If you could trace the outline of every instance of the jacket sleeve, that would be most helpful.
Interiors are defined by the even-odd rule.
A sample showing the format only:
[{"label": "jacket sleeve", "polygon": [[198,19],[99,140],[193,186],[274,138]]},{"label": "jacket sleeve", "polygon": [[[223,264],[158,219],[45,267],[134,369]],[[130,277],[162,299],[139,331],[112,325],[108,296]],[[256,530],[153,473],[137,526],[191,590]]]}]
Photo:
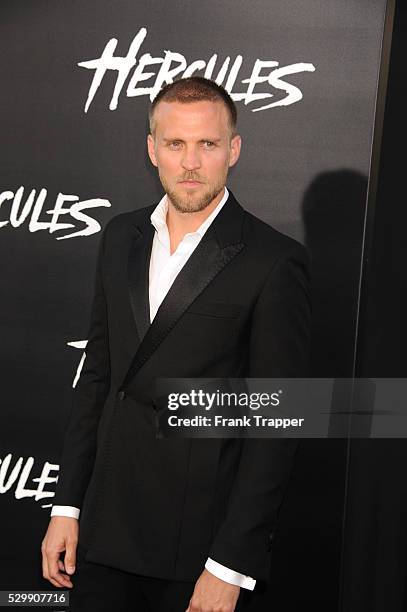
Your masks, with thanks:
[{"label": "jacket sleeve", "polygon": [[103,268],[105,228],[99,244],[90,321],[88,331],[88,340],[85,352],[86,356],[80,376],[72,395],[72,404],[70,418],[65,436],[55,497],[53,501],[54,505],[68,505],[80,508],[93,468],[96,451],[96,432],[102,409],[110,387],[110,367],[107,312],[102,273]]},{"label": "jacket sleeve", "polygon": [[[209,556],[228,567],[257,579],[268,579],[269,555],[271,537],[292,467],[298,443],[297,439],[252,439],[244,439],[241,454],[229,501],[227,514],[214,539]],[[253,314],[250,344],[250,378],[286,377],[306,377],[308,372],[310,322],[310,307],[308,261],[308,251],[299,244],[274,264],[259,296]]]}]

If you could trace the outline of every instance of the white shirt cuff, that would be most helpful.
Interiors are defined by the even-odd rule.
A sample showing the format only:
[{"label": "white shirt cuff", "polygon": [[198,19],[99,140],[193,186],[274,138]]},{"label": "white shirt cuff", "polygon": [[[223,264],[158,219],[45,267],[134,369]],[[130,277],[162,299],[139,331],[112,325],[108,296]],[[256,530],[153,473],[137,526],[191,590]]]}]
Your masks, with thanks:
[{"label": "white shirt cuff", "polygon": [[62,516],[69,517],[77,519],[79,519],[80,511],[80,509],[75,507],[69,506],[62,506],[54,505],[51,510],[51,516]]},{"label": "white shirt cuff", "polygon": [[[205,568],[211,573],[220,579],[228,583],[250,590],[253,590],[257,581],[250,577],[230,569],[222,565],[210,558],[208,558],[205,564]],[[80,509],[72,506],[63,506],[53,505],[51,512],[51,516],[64,516],[79,519]]]},{"label": "white shirt cuff", "polygon": [[254,590],[256,580],[250,577],[230,569],[222,565],[210,558],[208,558],[205,564],[205,567],[207,570],[218,578],[230,584],[236,585],[249,590]]}]

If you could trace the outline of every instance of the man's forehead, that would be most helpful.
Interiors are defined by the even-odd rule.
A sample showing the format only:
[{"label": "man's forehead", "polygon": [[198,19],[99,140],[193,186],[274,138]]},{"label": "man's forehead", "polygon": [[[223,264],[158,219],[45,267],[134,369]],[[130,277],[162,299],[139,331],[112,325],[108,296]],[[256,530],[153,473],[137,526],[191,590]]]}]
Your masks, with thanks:
[{"label": "man's forehead", "polygon": [[184,121],[189,119],[197,121],[206,119],[211,120],[228,121],[228,112],[224,103],[219,100],[204,100],[183,102],[177,101],[170,101],[162,100],[157,105],[154,111],[154,117],[155,121],[176,120]]},{"label": "man's forehead", "polygon": [[156,135],[161,139],[168,139],[197,140],[208,139],[212,140],[229,139],[230,133],[230,123],[227,110],[221,101],[208,101],[180,102],[174,102],[160,101],[155,110],[153,120],[153,129]]}]

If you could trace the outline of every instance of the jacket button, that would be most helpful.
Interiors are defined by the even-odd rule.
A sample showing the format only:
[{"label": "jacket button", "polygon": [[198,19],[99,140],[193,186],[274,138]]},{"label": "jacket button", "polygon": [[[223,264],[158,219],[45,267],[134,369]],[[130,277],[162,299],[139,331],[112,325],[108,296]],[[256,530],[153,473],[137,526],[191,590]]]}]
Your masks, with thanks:
[{"label": "jacket button", "polygon": [[126,396],[126,394],[124,390],[120,390],[118,393],[118,399],[120,400],[124,400]]}]

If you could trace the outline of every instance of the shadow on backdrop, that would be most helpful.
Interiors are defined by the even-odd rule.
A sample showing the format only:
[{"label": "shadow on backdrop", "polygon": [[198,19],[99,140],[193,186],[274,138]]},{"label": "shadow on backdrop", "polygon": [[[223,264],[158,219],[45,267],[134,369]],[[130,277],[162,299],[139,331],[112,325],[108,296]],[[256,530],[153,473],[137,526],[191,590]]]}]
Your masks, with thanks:
[{"label": "shadow on backdrop", "polygon": [[[306,604],[324,606],[326,610],[338,610],[339,596],[347,441],[343,439],[301,441],[286,499],[281,510],[279,528],[273,541],[272,581],[270,588],[270,608],[275,612],[294,612]],[[311,362],[310,375],[316,377],[351,377],[353,369],[357,313],[367,189],[367,178],[358,172],[346,169],[320,174],[313,180],[304,194],[302,212],[305,229],[305,242],[312,255],[312,300],[313,308]]]},{"label": "shadow on backdrop", "polygon": [[[371,244],[365,260],[364,281],[361,301],[356,374],[361,377],[405,378],[407,374],[406,352],[407,340],[407,276],[405,270],[407,258],[407,210],[405,202],[405,161],[403,133],[401,127],[405,122],[405,111],[407,99],[407,82],[405,76],[407,6],[405,2],[396,1],[390,63],[376,201],[371,211]],[[407,484],[405,474],[407,462],[407,439],[352,440],[350,450],[348,495],[345,532],[343,610],[347,612],[404,612],[407,608]]]}]

